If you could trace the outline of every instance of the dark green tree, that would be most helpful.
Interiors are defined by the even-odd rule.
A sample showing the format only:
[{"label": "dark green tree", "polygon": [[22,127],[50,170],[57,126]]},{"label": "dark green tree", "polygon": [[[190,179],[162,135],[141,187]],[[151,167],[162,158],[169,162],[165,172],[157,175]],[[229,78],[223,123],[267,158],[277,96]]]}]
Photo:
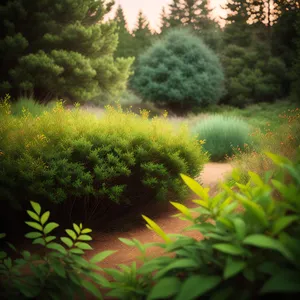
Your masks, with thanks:
[{"label": "dark green tree", "polygon": [[149,22],[146,17],[143,13],[142,11],[139,11],[136,25],[132,33],[134,38],[133,39],[133,45],[134,49],[135,57],[137,57],[146,49],[151,45],[152,39],[152,33],[150,27]]},{"label": "dark green tree", "polygon": [[226,19],[226,25],[224,29],[224,42],[229,45],[235,44],[242,47],[250,45],[252,40],[252,35],[250,27],[248,23],[249,17],[250,17],[249,4],[246,0],[228,0],[224,7],[228,12]]},{"label": "dark green tree", "polygon": [[160,29],[160,33],[163,34],[167,31],[169,27],[168,14],[167,15],[165,7],[163,7],[160,15],[160,23],[161,21]]},{"label": "dark green tree", "polygon": [[115,53],[115,57],[130,57],[134,56],[133,42],[133,38],[128,29],[127,21],[126,21],[123,9],[122,8],[120,4],[117,9],[116,14],[114,20],[117,25],[118,41],[118,46]]},{"label": "dark green tree", "polygon": [[224,76],[222,68],[218,58],[213,51],[204,44],[200,38],[190,32],[186,29],[172,29],[163,38],[155,43],[140,57],[132,83],[134,90],[140,94],[145,100],[149,100],[158,104],[168,105],[172,109],[178,110],[182,111],[197,106],[203,107],[208,105],[217,103],[220,98],[223,94],[223,86]]},{"label": "dark green tree", "polygon": [[35,1],[19,0],[9,1],[1,1],[0,12],[0,55],[3,59],[2,66],[0,70],[0,93],[8,92],[15,96],[24,93],[32,93],[37,97],[42,99],[46,96],[69,98],[78,101],[84,101],[101,94],[115,94],[124,88],[130,72],[131,59],[118,59],[114,60],[113,55],[117,45],[117,36],[114,23],[104,23],[103,18],[110,11],[115,1],[96,0],[47,0]]},{"label": "dark green tree", "polygon": [[169,17],[168,19],[169,27],[172,28],[178,27],[182,25],[182,21],[183,14],[182,12],[180,0],[173,0],[169,5]]}]

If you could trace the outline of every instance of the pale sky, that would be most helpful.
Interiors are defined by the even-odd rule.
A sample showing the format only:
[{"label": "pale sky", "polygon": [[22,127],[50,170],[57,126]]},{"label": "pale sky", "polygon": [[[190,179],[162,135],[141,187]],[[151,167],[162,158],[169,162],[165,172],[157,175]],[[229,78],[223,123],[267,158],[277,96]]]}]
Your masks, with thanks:
[{"label": "pale sky", "polygon": [[[114,10],[110,13],[110,17],[114,16],[115,12],[115,8],[120,4],[123,8],[130,31],[135,26],[137,18],[138,12],[141,9],[148,19],[152,28],[156,30],[159,28],[160,22],[160,16],[161,10],[163,6],[167,7],[171,0],[115,0],[116,6],[115,4]],[[227,0],[210,0],[211,7],[215,7],[214,13],[216,17],[220,16],[225,17],[225,12],[219,6],[224,4]]]}]

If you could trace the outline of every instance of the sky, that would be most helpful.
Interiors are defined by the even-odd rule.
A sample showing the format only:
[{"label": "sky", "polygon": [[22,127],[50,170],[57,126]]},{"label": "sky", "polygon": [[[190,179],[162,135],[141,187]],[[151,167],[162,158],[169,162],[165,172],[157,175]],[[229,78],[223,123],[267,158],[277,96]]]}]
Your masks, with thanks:
[{"label": "sky", "polygon": [[[152,28],[156,31],[159,27],[160,23],[160,14],[163,6],[167,6],[172,0],[115,0],[116,4],[114,10],[110,13],[110,17],[114,16],[115,12],[115,8],[120,4],[123,8],[127,21],[130,31],[135,26],[137,18],[138,12],[141,9],[148,19]],[[226,2],[226,0],[210,0],[211,6],[215,7],[214,14],[217,18],[220,15],[224,17],[224,11],[219,7]]]}]

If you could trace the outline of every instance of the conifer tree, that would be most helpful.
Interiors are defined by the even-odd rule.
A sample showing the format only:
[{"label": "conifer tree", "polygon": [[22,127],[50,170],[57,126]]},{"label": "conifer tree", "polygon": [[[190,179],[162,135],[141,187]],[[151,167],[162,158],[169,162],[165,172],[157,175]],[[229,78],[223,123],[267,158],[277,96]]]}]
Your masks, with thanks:
[{"label": "conifer tree", "polygon": [[96,0],[47,0],[39,1],[17,0],[12,1],[6,0],[1,2],[0,9],[0,56],[4,59],[0,71],[0,93],[10,92],[14,97],[24,93],[32,93],[37,97],[42,99],[47,95],[66,98],[76,101],[84,101],[101,94],[113,94],[122,90],[130,73],[129,69],[132,62],[132,59],[118,59],[114,60],[113,55],[117,45],[117,37],[115,25],[110,22],[104,23],[103,18],[112,8],[114,1]]},{"label": "conifer tree", "polygon": [[169,27],[168,15],[167,15],[165,7],[163,7],[160,15],[160,19],[161,23],[160,30],[161,34],[164,34],[167,30]]},{"label": "conifer tree", "polygon": [[149,22],[146,17],[143,13],[142,11],[139,11],[136,25],[132,33],[134,38],[133,43],[135,51],[135,57],[136,57],[140,54],[147,48],[151,45],[152,34],[151,31],[150,27]]},{"label": "conifer tree", "polygon": [[133,38],[128,29],[127,21],[126,21],[123,9],[120,4],[116,10],[116,14],[114,20],[117,25],[118,41],[118,46],[115,53],[115,57],[129,57],[134,56],[134,52],[132,42],[133,44]]}]

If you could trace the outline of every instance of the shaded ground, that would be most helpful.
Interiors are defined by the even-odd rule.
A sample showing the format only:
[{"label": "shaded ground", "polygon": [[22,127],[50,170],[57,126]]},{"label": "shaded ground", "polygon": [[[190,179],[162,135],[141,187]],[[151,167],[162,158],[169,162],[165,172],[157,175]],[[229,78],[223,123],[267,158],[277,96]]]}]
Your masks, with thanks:
[{"label": "shaded ground", "polygon": [[[140,254],[136,248],[125,245],[118,240],[119,237],[126,238],[137,238],[141,243],[156,242],[162,242],[162,239],[153,232],[147,229],[145,225],[132,228],[127,231],[121,228],[126,225],[126,218],[116,225],[119,230],[107,233],[100,233],[100,232],[93,234],[94,242],[90,245],[95,249],[86,255],[90,257],[96,253],[106,250],[118,250],[118,252],[111,256],[101,263],[101,267],[106,268],[115,268],[119,264],[129,264],[136,260],[136,259]],[[172,217],[177,211],[172,205],[168,203],[161,214],[154,218],[155,222],[167,233],[181,233],[182,229],[191,223]],[[218,182],[223,179],[226,174],[231,171],[232,167],[228,164],[218,163],[208,163],[205,167],[202,175],[198,178],[201,182],[203,186],[215,188]],[[147,255],[156,256],[162,253],[162,249],[154,247],[148,250]],[[196,231],[186,232],[185,234],[200,240],[202,235]],[[191,195],[191,199],[184,204],[191,208],[196,205],[191,200],[195,199],[195,197]],[[146,207],[143,213],[149,217],[149,213],[153,215],[153,212],[149,212]]]}]

